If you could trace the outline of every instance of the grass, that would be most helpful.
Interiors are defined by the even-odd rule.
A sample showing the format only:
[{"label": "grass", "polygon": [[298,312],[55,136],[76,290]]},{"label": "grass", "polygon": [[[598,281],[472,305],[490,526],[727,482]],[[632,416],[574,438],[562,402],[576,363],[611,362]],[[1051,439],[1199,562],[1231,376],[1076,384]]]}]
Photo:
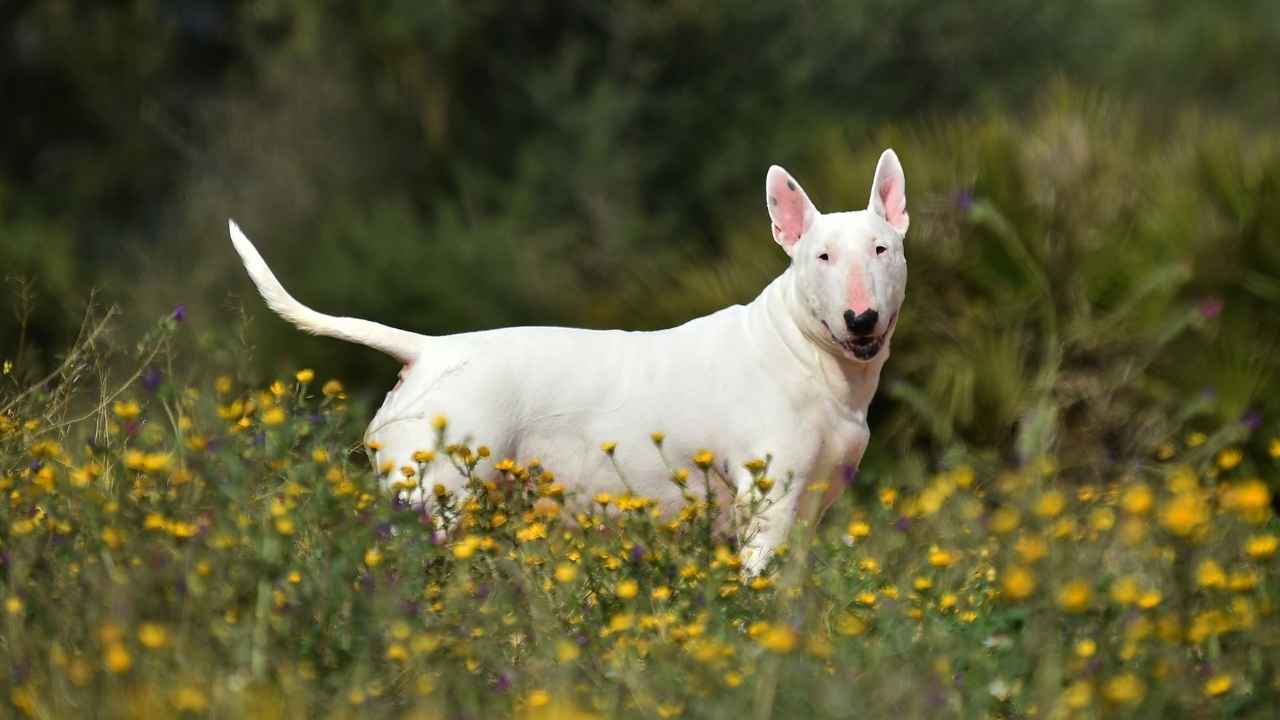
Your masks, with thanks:
[{"label": "grass", "polygon": [[[468,478],[466,496],[436,492],[428,515],[395,505],[382,495],[359,440],[367,411],[349,402],[341,383],[306,370],[257,386],[174,358],[169,346],[181,317],[165,319],[133,352],[138,371],[116,385],[95,374],[96,324],[58,372],[36,384],[19,384],[7,366],[0,410],[0,591],[5,711],[35,717],[706,717],[1269,717],[1280,697],[1278,526],[1271,495],[1280,462],[1280,439],[1242,424],[1151,440],[1152,451],[1119,458],[1083,477],[1047,454],[1012,468],[981,448],[956,454],[929,473],[882,471],[860,475],[815,531],[796,541],[763,577],[744,577],[733,545],[711,532],[700,463],[685,458],[687,507],[676,517],[658,517],[644,499],[624,494],[579,499],[533,458],[495,458],[484,449],[451,444],[445,419],[419,462],[449,463]],[[412,483],[420,469],[385,469]],[[442,521],[457,525],[447,538],[432,531]],[[93,412],[74,411],[89,397]]]}]

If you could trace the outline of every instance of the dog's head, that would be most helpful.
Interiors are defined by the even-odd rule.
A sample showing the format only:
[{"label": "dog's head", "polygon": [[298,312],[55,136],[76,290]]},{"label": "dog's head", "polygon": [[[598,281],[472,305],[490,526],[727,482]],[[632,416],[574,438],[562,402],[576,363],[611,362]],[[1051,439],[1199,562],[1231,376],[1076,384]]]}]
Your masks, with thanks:
[{"label": "dog's head", "polygon": [[886,149],[878,161],[867,210],[824,214],[818,211],[798,182],[787,171],[776,165],[770,168],[766,181],[766,200],[775,239],[791,257],[797,293],[803,306],[796,315],[803,331],[836,354],[856,362],[868,362],[876,358],[892,334],[904,298],[907,272],[903,243],[909,220],[906,210],[905,179],[900,162],[892,149]]}]

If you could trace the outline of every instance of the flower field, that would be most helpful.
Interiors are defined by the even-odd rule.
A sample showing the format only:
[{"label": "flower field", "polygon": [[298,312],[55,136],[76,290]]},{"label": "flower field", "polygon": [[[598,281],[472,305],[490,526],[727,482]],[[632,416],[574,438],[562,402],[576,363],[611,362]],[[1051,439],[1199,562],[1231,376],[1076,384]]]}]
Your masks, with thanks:
[{"label": "flower field", "polygon": [[[122,386],[91,387],[99,410],[78,416],[58,413],[65,385],[46,383],[22,392],[9,378],[0,401],[0,580],[4,713],[37,717],[359,717],[468,718],[709,717],[1271,717],[1280,696],[1280,565],[1272,489],[1280,462],[1280,440],[1245,424],[1156,439],[1149,454],[1116,463],[1111,474],[1047,455],[1013,468],[974,452],[919,476],[883,470],[861,473],[817,527],[800,531],[767,575],[745,578],[730,540],[711,532],[716,509],[704,504],[709,458],[688,458],[671,468],[688,501],[679,516],[659,517],[644,498],[622,494],[579,498],[535,458],[499,458],[450,439],[447,418],[438,418],[416,461],[449,464],[470,479],[465,497],[437,491],[427,514],[396,505],[377,490],[380,472],[412,485],[421,468],[370,468],[359,442],[366,412],[347,399],[342,383],[305,369],[258,387],[215,373],[179,385],[171,368]],[[663,443],[643,427],[632,442]],[[447,537],[431,529],[442,520],[457,526]]]}]

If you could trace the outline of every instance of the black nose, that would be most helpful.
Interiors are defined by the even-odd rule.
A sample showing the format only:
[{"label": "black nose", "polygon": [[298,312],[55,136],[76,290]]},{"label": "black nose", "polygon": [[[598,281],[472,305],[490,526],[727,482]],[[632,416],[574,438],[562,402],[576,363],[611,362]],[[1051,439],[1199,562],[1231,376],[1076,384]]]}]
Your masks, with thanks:
[{"label": "black nose", "polygon": [[872,333],[876,326],[878,319],[878,313],[872,309],[868,309],[860,314],[856,314],[851,310],[846,310],[843,316],[847,327],[850,332],[856,335],[867,335]]}]

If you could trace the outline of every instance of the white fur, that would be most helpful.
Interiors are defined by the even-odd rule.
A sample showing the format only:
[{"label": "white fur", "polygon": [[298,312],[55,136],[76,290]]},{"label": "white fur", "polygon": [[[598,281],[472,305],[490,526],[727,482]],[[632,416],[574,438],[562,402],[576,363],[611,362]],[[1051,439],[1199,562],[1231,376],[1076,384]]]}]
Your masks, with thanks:
[{"label": "white fur", "polygon": [[[868,210],[821,215],[791,176],[775,165],[765,183],[776,238],[792,257],[792,265],[749,304],[732,306],[668,330],[649,332],[597,331],[550,327],[521,327],[430,338],[367,321],[320,314],[298,303],[281,286],[246,237],[231,222],[230,233],[250,275],[271,308],[303,330],[368,345],[399,358],[407,365],[366,431],[366,443],[376,443],[375,465],[411,466],[413,452],[434,447],[433,417],[447,416],[451,438],[490,446],[495,458],[539,459],[566,485],[588,498],[600,491],[622,493],[628,486],[671,512],[684,502],[668,466],[692,467],[691,456],[704,449],[714,453],[716,465],[744,498],[752,486],[744,462],[771,454],[772,504],[745,530],[745,568],[757,573],[790,529],[805,497],[827,505],[836,493],[807,492],[810,483],[825,481],[836,491],[842,486],[841,467],[857,467],[870,438],[866,415],[886,357],[907,281],[902,242],[906,228],[905,182],[896,154],[886,149],[877,168]],[[852,282],[861,283],[867,303],[880,317],[874,331],[879,351],[865,361],[856,355],[844,319]],[[423,489],[438,483],[457,491],[463,480],[449,464],[436,461],[421,480]],[[605,441],[617,442],[615,457],[625,476],[626,486],[598,446]],[[728,508],[733,493],[716,482],[717,501]],[[660,455],[648,438],[654,430],[667,436]],[[410,501],[428,502],[430,491],[414,490]],[[787,207],[772,197],[788,187]]]}]

